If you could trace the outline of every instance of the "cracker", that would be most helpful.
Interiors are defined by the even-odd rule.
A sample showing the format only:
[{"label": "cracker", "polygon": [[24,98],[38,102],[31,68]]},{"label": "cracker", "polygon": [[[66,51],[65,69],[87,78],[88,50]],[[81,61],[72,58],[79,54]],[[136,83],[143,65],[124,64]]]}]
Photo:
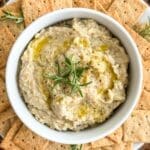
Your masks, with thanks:
[{"label": "cracker", "polygon": [[145,69],[144,72],[144,89],[150,92],[150,69],[148,70]]},{"label": "cracker", "polygon": [[124,124],[123,127],[124,137],[124,141],[131,142],[138,142],[149,143],[150,141],[150,110],[135,110],[132,114]]},{"label": "cracker", "polygon": [[[15,38],[17,38],[19,34],[23,31],[24,27],[24,23],[17,24],[13,21],[9,19],[10,20],[6,19],[8,20],[0,21],[0,28],[7,27],[8,27],[10,31]],[[9,11],[16,16],[20,16],[21,14],[21,0],[16,1],[18,2],[14,2],[8,5],[3,6],[5,7],[0,8],[0,17],[4,15],[3,11],[6,10],[4,11]]]},{"label": "cracker", "polygon": [[2,148],[4,150],[23,150],[21,148],[17,146],[11,141],[7,141],[5,144],[3,141],[1,145],[0,143],[0,148]]},{"label": "cracker", "polygon": [[1,69],[0,70],[0,78],[2,78],[5,82],[5,67]]},{"label": "cracker", "polygon": [[131,143],[124,142],[123,144],[123,142],[119,144],[115,144],[111,146],[101,147],[101,150],[133,150],[133,144]]},{"label": "cracker", "polygon": [[144,61],[143,65],[144,63],[144,89],[149,92],[150,92],[150,60],[146,60],[148,61]]},{"label": "cracker", "polygon": [[150,60],[145,61],[143,63],[144,67],[146,70],[150,70]]},{"label": "cracker", "polygon": [[112,4],[113,0],[97,0],[100,4],[101,2],[101,4],[106,11],[110,6]]},{"label": "cracker", "polygon": [[15,40],[13,36],[7,27],[3,27],[2,29],[0,26],[0,68],[4,67],[6,64],[7,59],[9,51],[10,51],[10,47],[11,48],[14,41]]},{"label": "cracker", "polygon": [[47,13],[52,11],[52,2],[49,0],[37,0],[39,1],[35,0],[23,0],[22,3],[22,9],[24,17],[25,25],[26,26],[27,26],[39,17]]},{"label": "cracker", "polygon": [[150,110],[150,92],[148,92],[145,90],[143,90],[143,91],[138,104],[136,109],[143,110]]},{"label": "cracker", "polygon": [[106,10],[103,6],[100,0],[95,0],[95,8],[94,9],[98,11],[100,11],[106,13]]},{"label": "cracker", "polygon": [[73,7],[78,7],[87,8],[94,9],[95,7],[95,0],[73,0]]},{"label": "cracker", "polygon": [[118,129],[109,135],[108,136],[111,140],[117,143],[121,143],[123,134],[122,127],[119,127]]},{"label": "cracker", "polygon": [[22,125],[22,124],[19,119],[16,119],[13,124],[12,126],[7,133],[4,139],[0,145],[0,148],[10,150],[14,149],[12,150],[20,150],[20,148],[14,144],[12,140],[18,131],[19,129]]},{"label": "cracker", "polygon": [[61,9],[64,8],[72,8],[72,0],[52,0],[52,9],[55,10]]},{"label": "cracker", "polygon": [[0,112],[1,112],[8,108],[10,105],[8,101],[7,94],[6,95],[6,90],[4,81],[0,78]]},{"label": "cracker", "polygon": [[82,146],[82,150],[92,150],[92,146],[91,143],[86,143],[88,144],[83,144]]},{"label": "cracker", "polygon": [[48,144],[48,141],[45,139],[35,134],[23,125],[15,136],[13,140],[14,143],[23,149],[27,149],[28,147],[28,150],[34,150],[32,149],[40,150]]},{"label": "cracker", "polygon": [[8,120],[1,122],[0,123],[0,132],[3,137],[5,137],[6,134],[9,129],[10,129],[17,117],[12,117],[14,118],[11,118]]},{"label": "cracker", "polygon": [[0,122],[3,122],[16,116],[16,115],[10,106],[8,109],[1,113],[0,114]]},{"label": "cracker", "polygon": [[108,10],[109,13],[112,14],[115,12],[117,12],[123,23],[124,24],[128,24],[130,26],[134,25],[137,21],[138,19],[147,7],[146,5],[139,0],[114,0],[114,1],[111,5]]},{"label": "cracker", "polygon": [[[62,144],[53,142],[49,141],[51,142],[47,142],[49,143],[45,145],[47,146],[42,147],[42,150],[50,150],[48,149],[55,150],[71,150],[71,146],[70,145]],[[39,148],[39,150],[40,150],[40,149]]]},{"label": "cracker", "polygon": [[10,128],[10,120],[8,120],[0,122],[0,133],[4,138],[7,132]]},{"label": "cracker", "polygon": [[104,137],[106,138],[103,138],[99,140],[92,142],[91,141],[92,148],[102,147],[105,146],[109,146],[115,144],[115,142],[114,142],[110,139],[108,137]]},{"label": "cracker", "polygon": [[150,43],[142,37],[131,28],[130,27],[126,25],[125,27],[132,37],[136,43],[139,50],[142,56],[145,61],[148,60],[150,60]]}]

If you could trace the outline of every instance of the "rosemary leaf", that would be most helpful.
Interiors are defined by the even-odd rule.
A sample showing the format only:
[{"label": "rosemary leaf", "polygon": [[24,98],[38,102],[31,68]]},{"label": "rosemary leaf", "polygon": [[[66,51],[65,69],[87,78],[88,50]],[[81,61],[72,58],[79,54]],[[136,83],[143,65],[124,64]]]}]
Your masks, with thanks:
[{"label": "rosemary leaf", "polygon": [[69,57],[64,56],[64,63],[65,65],[62,69],[61,66],[60,66],[58,61],[56,62],[57,70],[57,74],[55,75],[49,75],[49,74],[45,76],[45,77],[50,79],[54,81],[54,87],[53,85],[52,90],[56,85],[60,84],[64,84],[63,85],[71,87],[71,93],[74,92],[78,93],[83,97],[82,91],[81,88],[82,86],[86,86],[92,83],[91,81],[86,83],[82,84],[79,82],[82,75],[85,70],[89,69],[90,68],[86,67],[77,66],[78,63],[74,62],[73,62],[72,58],[67,58]]},{"label": "rosemary leaf", "polygon": [[3,10],[4,15],[0,17],[0,20],[8,20],[6,19],[15,21],[16,24],[22,23],[24,20],[22,13],[20,16],[16,16],[9,11],[5,11]]}]

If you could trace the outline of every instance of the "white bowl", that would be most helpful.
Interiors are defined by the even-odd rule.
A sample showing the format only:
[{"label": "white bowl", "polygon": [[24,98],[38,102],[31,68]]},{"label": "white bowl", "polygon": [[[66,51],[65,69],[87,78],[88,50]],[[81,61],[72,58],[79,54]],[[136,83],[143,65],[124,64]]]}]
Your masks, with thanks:
[{"label": "white bowl", "polygon": [[[134,108],[138,101],[142,88],[142,82],[143,78],[141,58],[135,43],[134,42],[131,37],[125,29],[117,22],[112,18],[102,13],[92,10],[81,8],[69,8],[67,9],[59,10],[45,15],[39,18],[23,31],[13,46],[10,54],[8,59],[6,71],[6,83],[7,93],[11,104],[14,110],[18,116],[26,126],[39,135],[49,140],[67,144],[79,144],[94,141],[108,135],[120,126],[128,117]],[[37,32],[46,27],[66,19],[75,18],[91,18],[95,20],[101,24],[107,27],[113,34],[119,38],[126,49],[130,59],[130,65],[129,70],[130,74],[129,85],[127,92],[127,98],[124,104],[120,106],[116,112],[104,123],[92,128],[86,129],[82,131],[76,132],[66,131],[68,132],[62,132],[56,131],[42,124],[35,119],[27,108],[24,102],[19,93],[18,85],[17,80],[17,71],[18,67],[19,59],[22,53],[29,42]]]}]

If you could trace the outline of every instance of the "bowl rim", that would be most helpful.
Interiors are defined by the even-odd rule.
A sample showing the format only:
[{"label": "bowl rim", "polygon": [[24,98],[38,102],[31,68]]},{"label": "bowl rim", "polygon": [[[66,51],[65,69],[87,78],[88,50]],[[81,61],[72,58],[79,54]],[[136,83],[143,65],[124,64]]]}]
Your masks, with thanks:
[{"label": "bowl rim", "polygon": [[[129,34],[124,28],[122,25],[121,25],[111,17],[103,13],[93,10],[85,8],[66,8],[64,9],[63,9],[48,13],[39,18],[28,26],[21,34],[15,42],[12,48],[7,61],[6,72],[6,89],[9,100],[15,112],[22,122],[30,129],[37,134],[49,140],[50,140],[61,143],[68,144],[81,144],[91,142],[104,137],[111,133],[121,125],[128,117],[131,113],[137,103],[141,93],[142,89],[143,74],[142,71],[142,61],[136,45],[135,43]],[[88,137],[82,139],[80,134],[77,132],[79,134],[74,135],[73,133],[69,132],[71,139],[65,137],[68,135],[63,132],[55,131],[44,125],[43,125],[36,120],[35,119],[25,105],[24,102],[19,93],[19,90],[17,89],[18,85],[16,78],[16,75],[10,76],[11,71],[17,73],[17,70],[19,61],[17,62],[17,66],[12,66],[16,52],[17,49],[19,49],[20,44],[23,39],[31,29],[42,22],[47,18],[47,19],[51,17],[52,16],[57,16],[61,15],[65,13],[78,13],[76,12],[85,13],[90,13],[94,15],[99,15],[97,16],[102,17],[111,22],[117,26],[118,29],[119,27],[128,39],[129,39],[130,43],[134,49],[134,52],[137,58],[138,62],[137,61],[139,68],[139,79],[140,79],[138,84],[137,91],[134,95],[135,95],[135,97],[130,108],[125,112],[123,117],[119,119],[119,121],[115,123],[115,125],[109,127],[105,132],[94,135],[91,138],[89,135],[89,131],[86,131],[86,134],[88,134]],[[25,40],[26,44],[23,45],[27,45],[32,38],[31,37],[29,41]],[[60,22],[66,19],[64,19],[57,21]],[[42,29],[40,24],[40,28],[39,31]],[[92,132],[92,129],[90,129],[90,132]],[[22,51],[23,53],[24,49],[24,47]],[[15,100],[16,98],[17,96],[17,100]],[[80,133],[82,132],[81,130]]]}]

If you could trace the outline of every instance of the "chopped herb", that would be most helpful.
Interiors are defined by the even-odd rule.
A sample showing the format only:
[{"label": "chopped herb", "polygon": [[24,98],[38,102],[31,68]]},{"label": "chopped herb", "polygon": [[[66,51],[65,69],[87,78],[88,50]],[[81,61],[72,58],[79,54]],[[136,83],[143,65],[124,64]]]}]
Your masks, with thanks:
[{"label": "chopped herb", "polygon": [[150,19],[149,17],[149,22],[145,24],[141,25],[135,25],[134,27],[135,31],[136,31],[144,38],[149,41],[150,41]]},{"label": "chopped herb", "polygon": [[3,10],[4,15],[0,17],[0,20],[8,20],[6,19],[15,21],[16,24],[22,23],[24,20],[22,13],[20,16],[16,16],[9,11],[5,11]]},{"label": "chopped herb", "polygon": [[82,144],[80,145],[70,145],[71,149],[72,150],[82,150]]},{"label": "chopped herb", "polygon": [[86,83],[80,83],[79,81],[82,75],[85,70],[90,69],[87,67],[76,66],[79,64],[77,62],[73,62],[73,60],[65,56],[64,55],[65,60],[64,62],[65,66],[61,69],[59,64],[60,63],[56,62],[57,68],[57,74],[55,75],[46,75],[46,77],[54,81],[54,85],[52,89],[54,89],[54,88],[57,84],[61,84],[66,85],[71,87],[71,92],[77,92],[83,97],[82,91],[81,90],[81,86],[86,86],[92,83],[91,81]]},{"label": "chopped herb", "polygon": [[145,38],[148,37],[150,37],[150,24],[146,24],[144,28],[145,29],[143,29],[138,33]]}]

